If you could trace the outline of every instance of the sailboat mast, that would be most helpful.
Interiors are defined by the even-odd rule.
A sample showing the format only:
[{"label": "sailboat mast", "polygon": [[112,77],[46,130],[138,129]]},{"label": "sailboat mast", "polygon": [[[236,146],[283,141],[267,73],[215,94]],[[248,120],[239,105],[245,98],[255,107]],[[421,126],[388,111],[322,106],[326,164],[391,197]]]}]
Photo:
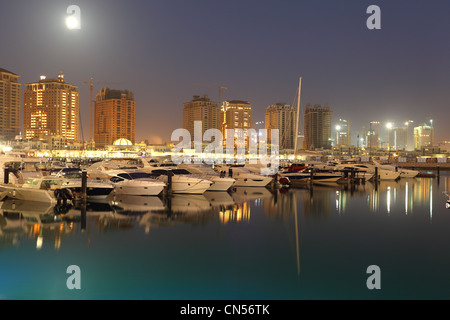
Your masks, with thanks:
[{"label": "sailboat mast", "polygon": [[301,88],[302,78],[301,76],[299,80],[298,95],[297,109],[296,120],[296,126],[294,138],[294,161],[296,160],[298,144],[298,136],[299,124],[300,108],[300,104]]}]

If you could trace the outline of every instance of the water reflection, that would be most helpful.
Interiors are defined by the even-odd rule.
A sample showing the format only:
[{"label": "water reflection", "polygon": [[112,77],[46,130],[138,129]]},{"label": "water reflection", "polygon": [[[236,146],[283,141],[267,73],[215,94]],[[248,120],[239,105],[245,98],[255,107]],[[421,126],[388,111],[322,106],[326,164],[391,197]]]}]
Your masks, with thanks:
[{"label": "water reflection", "polygon": [[274,191],[264,188],[238,188],[233,192],[208,192],[202,195],[176,195],[168,197],[115,196],[107,201],[95,203],[90,202],[85,206],[58,206],[8,199],[0,203],[0,245],[4,247],[17,246],[26,241],[33,241],[37,251],[48,243],[58,251],[64,238],[80,232],[94,232],[101,234],[115,230],[138,229],[143,230],[147,235],[153,228],[173,226],[178,223],[186,224],[205,225],[215,220],[221,225],[227,225],[231,223],[251,223],[253,211],[263,211],[268,219],[288,221],[288,232],[295,232],[291,239],[297,238],[301,227],[301,219],[328,219],[333,216],[344,216],[349,213],[363,214],[410,215],[427,213],[429,222],[432,222],[436,205],[445,206],[447,200],[443,192],[448,190],[450,183],[450,175],[443,175],[438,179],[428,178],[402,179],[398,181],[382,181],[378,184],[368,183],[357,185],[338,184],[306,186],[302,188],[287,190],[283,189]]}]

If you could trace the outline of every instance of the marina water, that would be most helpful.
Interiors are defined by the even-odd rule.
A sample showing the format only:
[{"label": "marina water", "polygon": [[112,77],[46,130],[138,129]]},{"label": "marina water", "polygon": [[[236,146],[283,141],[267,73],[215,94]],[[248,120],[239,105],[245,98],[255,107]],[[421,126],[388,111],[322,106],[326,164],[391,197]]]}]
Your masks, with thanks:
[{"label": "marina water", "polygon": [[[67,206],[62,207],[8,200],[0,202],[0,299],[150,299],[165,300],[188,299],[288,299],[450,299],[450,231],[450,209],[446,208],[447,197],[442,193],[450,187],[450,172],[443,172],[439,178],[418,178],[387,182],[383,181],[377,186],[369,182],[358,185],[315,185],[311,187],[272,190],[264,188],[239,188],[234,192],[208,192],[202,195],[176,195],[170,198],[148,197],[115,198],[107,202],[91,203],[85,208]],[[373,264],[380,268],[381,289],[368,289],[366,282],[370,276],[366,269]],[[72,275],[66,271],[71,264],[79,267],[81,289],[68,289],[67,279]]]}]

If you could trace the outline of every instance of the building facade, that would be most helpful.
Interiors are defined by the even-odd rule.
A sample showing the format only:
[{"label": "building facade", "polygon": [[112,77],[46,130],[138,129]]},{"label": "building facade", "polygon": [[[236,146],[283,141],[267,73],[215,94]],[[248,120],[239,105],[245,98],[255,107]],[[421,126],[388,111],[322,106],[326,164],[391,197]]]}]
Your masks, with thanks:
[{"label": "building facade", "polygon": [[270,145],[271,141],[272,130],[276,129],[279,130],[279,150],[294,149],[295,147],[295,139],[298,135],[298,132],[296,135],[297,115],[297,111],[295,107],[284,103],[276,103],[276,104],[268,106],[265,113],[265,128],[267,131],[267,141]]},{"label": "building facade", "polygon": [[98,148],[102,148],[108,145],[112,145],[114,141],[123,138],[135,143],[135,107],[134,94],[127,90],[115,90],[105,87],[100,90],[96,96],[94,118],[94,136],[95,146]]},{"label": "building facade", "polygon": [[323,149],[330,149],[332,140],[331,131],[332,112],[327,104],[323,108],[321,105],[317,105],[312,106],[309,104],[305,106],[304,121],[304,141],[303,145],[304,149],[308,150]]},{"label": "building facade", "polygon": [[[251,115],[251,105],[248,101],[236,100],[231,100],[229,101],[224,101],[224,102],[221,108],[222,130],[223,139],[225,144],[227,139],[228,130],[234,130],[234,138],[241,139],[238,135],[240,130],[245,136],[248,130],[252,128]],[[248,146],[248,136],[245,139],[245,145]]]},{"label": "building facade", "polygon": [[189,131],[192,141],[194,138],[194,125],[196,121],[202,121],[202,138],[206,130],[211,129],[221,129],[220,114],[219,104],[210,100],[207,94],[203,97],[197,96],[193,96],[193,99],[189,102],[184,103],[183,114],[183,121],[182,126]]},{"label": "building facade", "polygon": [[12,140],[20,134],[21,97],[21,85],[18,81],[19,77],[20,76],[0,67],[0,140]]},{"label": "building facade", "polygon": [[418,126],[414,128],[414,143],[415,149],[419,149],[429,147],[433,145],[432,137],[433,139],[433,127],[425,124],[426,123],[423,123]]},{"label": "building facade", "polygon": [[38,82],[27,84],[24,94],[24,138],[31,139],[49,135],[54,136],[60,136],[66,139],[70,143],[77,142],[79,138],[79,94],[76,86],[66,83],[63,74],[58,74],[57,78],[53,79],[48,79],[43,75]]}]

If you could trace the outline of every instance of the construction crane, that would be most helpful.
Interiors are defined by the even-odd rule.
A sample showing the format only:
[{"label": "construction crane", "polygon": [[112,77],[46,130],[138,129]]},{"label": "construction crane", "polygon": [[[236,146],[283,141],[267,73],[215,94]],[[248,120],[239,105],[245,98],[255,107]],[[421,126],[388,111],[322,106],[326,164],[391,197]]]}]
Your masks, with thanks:
[{"label": "construction crane", "polygon": [[222,89],[228,90],[227,89],[229,88],[222,86],[209,85],[203,84],[196,84],[199,86],[206,86],[215,88],[219,89],[219,108],[221,104],[221,95]]},{"label": "construction crane", "polygon": [[92,78],[91,76],[90,81],[86,82],[82,82],[82,84],[86,84],[90,85],[90,134],[89,139],[91,142],[93,138],[92,134],[93,124],[93,88],[94,84],[126,84],[122,82],[94,82],[93,76]]}]

